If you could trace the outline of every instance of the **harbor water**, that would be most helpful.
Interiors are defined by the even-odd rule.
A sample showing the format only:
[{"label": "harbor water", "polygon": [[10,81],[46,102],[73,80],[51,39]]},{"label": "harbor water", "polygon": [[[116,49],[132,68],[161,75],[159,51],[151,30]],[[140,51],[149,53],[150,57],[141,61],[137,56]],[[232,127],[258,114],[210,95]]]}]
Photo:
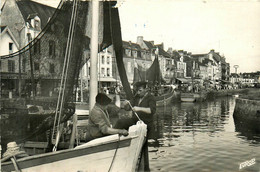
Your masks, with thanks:
[{"label": "harbor water", "polygon": [[225,97],[210,101],[190,103],[175,103],[170,106],[157,108],[157,113],[155,123],[156,135],[155,139],[149,139],[149,159],[151,171],[184,172],[202,172],[206,171],[213,172],[228,172],[241,171],[260,172],[260,134],[251,130],[244,126],[242,129],[239,125],[239,121],[234,121],[233,117],[233,113],[235,105],[235,98],[229,98]]}]

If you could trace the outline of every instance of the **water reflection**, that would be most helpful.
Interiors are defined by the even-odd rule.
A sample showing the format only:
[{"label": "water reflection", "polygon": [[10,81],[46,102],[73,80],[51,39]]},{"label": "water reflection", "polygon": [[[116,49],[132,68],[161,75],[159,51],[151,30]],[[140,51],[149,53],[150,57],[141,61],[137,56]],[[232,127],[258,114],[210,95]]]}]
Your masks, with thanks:
[{"label": "water reflection", "polygon": [[239,171],[239,163],[256,157],[256,165],[244,169],[246,170],[253,171],[258,171],[260,167],[260,133],[254,133],[234,121],[233,114],[235,103],[234,98],[223,98],[217,100],[198,103],[184,103],[174,104],[171,106],[158,108],[155,125],[156,130],[154,140],[149,140],[150,160],[150,164],[152,171],[220,171]]}]

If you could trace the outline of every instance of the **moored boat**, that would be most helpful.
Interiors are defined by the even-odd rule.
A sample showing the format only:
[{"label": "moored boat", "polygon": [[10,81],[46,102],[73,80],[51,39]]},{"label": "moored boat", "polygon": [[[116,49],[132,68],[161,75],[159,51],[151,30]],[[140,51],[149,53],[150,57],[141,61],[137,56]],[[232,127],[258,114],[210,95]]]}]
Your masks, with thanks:
[{"label": "moored boat", "polygon": [[195,97],[194,93],[181,93],[180,96],[182,102],[194,102],[195,101]]},{"label": "moored boat", "polygon": [[156,104],[156,106],[163,106],[167,105],[171,103],[174,95],[174,91],[173,87],[169,86],[167,88],[169,89],[163,94],[159,96],[155,96]]},{"label": "moored boat", "polygon": [[[2,171],[134,171],[138,168],[141,152],[146,139],[147,132],[145,123],[139,122],[129,128],[129,135],[126,137],[121,137],[114,135],[104,137],[90,141],[74,148],[76,139],[75,136],[77,123],[73,119],[73,127],[69,145],[70,149],[63,150],[59,150],[60,138],[64,129],[64,124],[71,118],[75,111],[75,104],[70,102],[75,102],[75,86],[76,86],[82,59],[81,59],[84,47],[83,43],[89,44],[89,38],[83,36],[86,30],[85,26],[88,26],[90,20],[86,13],[91,5],[86,1],[82,1],[74,0],[73,2],[67,1],[62,6],[61,15],[59,19],[67,18],[69,20],[63,23],[65,28],[69,22],[70,27],[67,31],[67,42],[63,42],[66,48],[61,56],[63,67],[61,73],[61,79],[58,91],[59,95],[55,107],[55,113],[41,120],[43,123],[34,127],[37,129],[32,134],[38,135],[39,132],[44,135],[49,135],[47,141],[40,142],[38,141],[37,145],[45,148],[47,153],[43,153],[22,158],[15,157],[15,153],[3,158],[2,161]],[[92,1],[92,12],[98,12],[99,10],[93,8],[101,5],[104,12],[103,16],[105,34],[102,44],[100,45],[101,49],[105,48],[113,43],[117,61],[118,70],[123,71],[119,73],[125,91],[128,99],[130,99],[132,95],[125,71],[122,58],[122,43],[119,16],[117,8],[111,8],[116,2],[104,2]],[[97,92],[97,76],[91,77],[97,74],[95,67],[97,66],[95,62],[97,53],[93,50],[98,48],[98,41],[92,42],[97,38],[92,29],[91,46],[96,44],[96,47],[91,47],[91,64],[91,70],[96,71],[91,73],[90,88],[90,110],[95,102],[93,100]],[[38,104],[28,107],[32,110],[30,115],[41,115],[42,108]],[[99,29],[94,27],[93,21],[99,20],[92,14],[92,26],[96,32]],[[56,26],[54,20],[51,20],[50,27],[51,32]],[[26,132],[26,137],[17,143],[21,144],[28,139]],[[59,36],[58,33],[63,33],[62,31],[58,32],[60,27],[56,27],[58,28],[55,35]],[[53,146],[53,152],[48,152],[52,148]],[[37,149],[31,144],[32,149]],[[14,137],[12,141],[17,141]],[[60,20],[58,24],[62,23]],[[112,37],[110,35],[117,35]]]}]

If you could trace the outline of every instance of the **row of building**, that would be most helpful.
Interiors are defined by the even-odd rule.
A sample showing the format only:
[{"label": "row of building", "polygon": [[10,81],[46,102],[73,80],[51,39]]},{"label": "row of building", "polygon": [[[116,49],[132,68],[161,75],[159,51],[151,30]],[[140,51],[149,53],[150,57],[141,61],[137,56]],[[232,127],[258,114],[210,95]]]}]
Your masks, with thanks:
[{"label": "row of building", "polygon": [[[129,82],[133,84],[134,76],[134,68],[148,69],[151,65],[157,54],[155,52],[157,49],[159,64],[163,79],[168,83],[172,84],[178,82],[188,82],[192,79],[199,81],[207,80],[214,81],[221,81],[219,80],[227,81],[229,80],[230,70],[230,65],[226,62],[225,57],[223,57],[218,53],[212,50],[207,53],[203,54],[193,54],[189,52],[181,50],[176,51],[170,48],[165,52],[163,43],[159,44],[154,44],[154,41],[148,41],[144,40],[142,36],[138,36],[136,43],[128,41],[123,41],[123,54],[124,62]],[[99,54],[99,61],[100,77],[101,81],[105,81],[104,77],[105,78],[111,77],[115,79],[114,81],[118,79],[117,74],[116,65],[114,61],[115,59],[112,47],[110,47]],[[89,78],[89,65],[87,62],[83,71],[83,78]]]},{"label": "row of building", "polygon": [[[50,20],[57,9],[29,0],[6,0],[1,7],[1,32],[0,55],[6,55],[14,53],[27,45],[30,40],[34,40],[33,45],[30,50],[10,58],[2,58],[0,63],[1,77],[1,90],[19,92],[23,89],[26,89],[25,85],[31,82],[31,73],[33,70],[35,86],[38,88],[37,94],[48,95],[52,92],[59,86],[62,68],[62,61],[64,57],[67,38],[66,34],[68,27],[64,21],[65,16],[58,18],[54,21]],[[134,68],[148,69],[151,65],[157,54],[162,76],[166,83],[186,83],[194,80],[202,83],[205,81],[217,82],[221,81],[230,82],[230,65],[223,56],[213,50],[203,54],[195,54],[182,50],[174,50],[170,48],[166,51],[163,43],[154,45],[154,41],[145,41],[142,36],[138,36],[136,43],[128,41],[123,41],[123,58],[126,71],[129,82],[133,84],[134,76]],[[98,78],[102,87],[109,87],[120,81],[114,54],[113,47],[111,46],[99,53],[98,68]],[[83,66],[80,75],[82,85],[86,88],[88,87],[90,66],[89,59],[90,53],[87,48],[82,55]],[[48,25],[49,26],[39,40],[37,35]]]}]

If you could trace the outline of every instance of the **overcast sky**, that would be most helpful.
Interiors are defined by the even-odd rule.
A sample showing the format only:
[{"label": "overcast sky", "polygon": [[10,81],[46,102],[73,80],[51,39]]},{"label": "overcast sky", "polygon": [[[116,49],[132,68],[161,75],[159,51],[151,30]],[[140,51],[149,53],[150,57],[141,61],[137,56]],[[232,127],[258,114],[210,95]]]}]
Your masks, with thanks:
[{"label": "overcast sky", "polygon": [[[254,72],[260,70],[260,0],[184,0],[120,0],[121,4],[119,8],[122,30],[123,40],[128,41],[136,42],[137,36],[143,36],[145,40],[153,40],[158,44],[163,42],[166,50],[170,47],[177,50],[185,50],[194,54],[201,53],[206,53],[213,49],[226,57],[226,61],[230,63],[232,73],[234,70],[233,65],[239,65],[238,72]],[[58,0],[44,0],[43,2],[54,5],[58,4]]]}]

